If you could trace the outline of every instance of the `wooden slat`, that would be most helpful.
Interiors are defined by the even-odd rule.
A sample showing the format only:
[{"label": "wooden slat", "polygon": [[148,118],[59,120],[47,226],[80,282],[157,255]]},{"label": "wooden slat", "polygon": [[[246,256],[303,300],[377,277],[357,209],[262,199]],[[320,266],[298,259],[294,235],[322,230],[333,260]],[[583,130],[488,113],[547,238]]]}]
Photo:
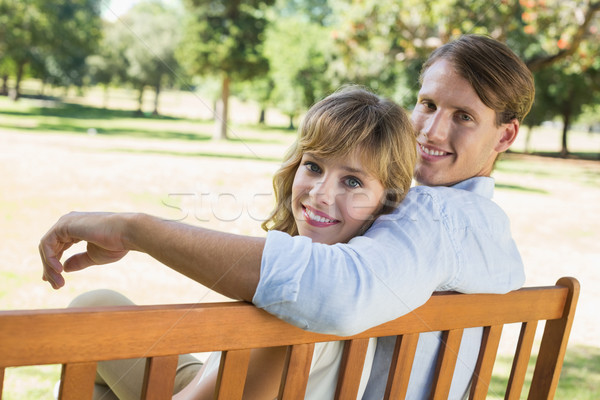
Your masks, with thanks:
[{"label": "wooden slat", "polygon": [[282,377],[282,383],[279,392],[278,399],[285,400],[300,400],[304,399],[311,364],[314,351],[314,342],[307,344],[303,344],[290,346],[287,353],[286,360]]},{"label": "wooden slat", "polygon": [[216,387],[215,399],[220,400],[229,400],[242,399],[243,392],[248,369],[248,365],[250,357],[251,350],[222,351],[219,370]]},{"label": "wooden slat", "polygon": [[508,383],[505,399],[508,400],[519,400],[521,394],[530,357],[538,321],[530,321],[528,322],[524,322],[521,329],[516,351],[513,361],[511,372]]},{"label": "wooden slat", "polygon": [[431,399],[438,400],[447,399],[449,394],[454,370],[457,358],[463,333],[462,329],[445,331],[442,334],[442,343],[438,357],[436,370],[432,386]]},{"label": "wooden slat", "polygon": [[572,325],[580,291],[580,284],[575,280],[566,278],[562,278],[557,281],[557,285],[568,286],[569,292],[562,319],[547,321],[546,323],[538,355],[528,398],[533,399],[546,398],[550,399],[554,397],[561,371],[568,341]]},{"label": "wooden slat", "polygon": [[171,356],[153,357],[147,359],[145,373],[143,388],[141,400],[158,400],[171,399],[173,395],[174,383],[178,361],[178,354]]},{"label": "wooden slat", "polygon": [[366,355],[370,339],[366,339],[348,340],[344,342],[344,350],[339,372],[335,398],[340,400],[347,399],[356,399],[357,397]]},{"label": "wooden slat", "polygon": [[[0,367],[78,362],[84,361],[159,356],[210,351],[217,349],[230,350],[259,347],[284,346],[292,344],[347,339],[307,332],[287,324],[248,303],[221,303],[185,305],[108,307],[50,310],[0,312]],[[494,325],[528,320],[561,318],[568,290],[565,286],[545,288],[527,288],[504,295],[462,295],[454,293],[435,295],[423,306],[397,320],[375,327],[352,338],[363,338],[452,329]],[[250,333],[248,327],[262,327]],[[32,353],[32,347],[41,350]],[[65,342],[64,337],[72,338]]]},{"label": "wooden slat", "polygon": [[0,400],[2,400],[3,388],[5,372],[5,368],[0,368]]},{"label": "wooden slat", "polygon": [[484,329],[481,346],[477,363],[473,375],[469,399],[474,400],[485,400],[487,395],[494,365],[503,327],[501,324],[496,326],[486,327]]},{"label": "wooden slat", "polygon": [[403,399],[405,398],[419,337],[419,334],[398,335],[395,346],[393,357],[391,362],[389,375],[384,400],[397,399]]},{"label": "wooden slat", "polygon": [[59,393],[59,400],[91,400],[93,395],[95,376],[96,378],[96,362],[86,362],[84,363],[75,363],[63,365],[62,369]]}]

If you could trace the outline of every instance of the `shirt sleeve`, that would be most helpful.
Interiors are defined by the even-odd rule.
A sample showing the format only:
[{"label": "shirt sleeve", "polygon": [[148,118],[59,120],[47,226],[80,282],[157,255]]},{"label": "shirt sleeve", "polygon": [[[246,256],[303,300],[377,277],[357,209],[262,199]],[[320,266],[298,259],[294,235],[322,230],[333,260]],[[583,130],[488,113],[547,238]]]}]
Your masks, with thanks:
[{"label": "shirt sleeve", "polygon": [[[262,260],[260,281],[253,301],[255,305],[300,328],[316,332],[340,335],[351,335],[396,318],[422,305],[436,288],[450,279],[457,268],[456,250],[441,218],[430,199],[415,209],[408,204],[411,200],[407,199],[402,203],[406,205],[394,213],[377,220],[364,236],[354,238],[348,244],[325,245],[311,242],[309,238],[297,236],[293,237],[281,232],[273,231],[268,234]],[[418,211],[423,207],[430,208],[428,212]],[[446,260],[441,265],[437,260]]]},{"label": "shirt sleeve", "polygon": [[494,233],[495,225],[487,229],[485,217],[480,225],[477,218],[473,219],[471,209],[466,216],[447,215],[450,211],[441,200],[425,192],[416,192],[407,197],[395,212],[378,218],[364,236],[356,237],[346,244],[326,245],[311,242],[307,237],[293,237],[281,232],[273,231],[268,233],[262,260],[260,280],[253,301],[255,305],[284,320],[305,330],[344,336],[355,334],[408,313],[426,302],[435,290],[453,290],[469,292],[486,292],[490,287],[494,293],[510,290],[516,285],[510,274],[511,269],[522,268],[519,256],[517,262],[494,259],[499,255],[514,250],[498,249],[506,244],[493,235],[506,235],[506,232]]}]

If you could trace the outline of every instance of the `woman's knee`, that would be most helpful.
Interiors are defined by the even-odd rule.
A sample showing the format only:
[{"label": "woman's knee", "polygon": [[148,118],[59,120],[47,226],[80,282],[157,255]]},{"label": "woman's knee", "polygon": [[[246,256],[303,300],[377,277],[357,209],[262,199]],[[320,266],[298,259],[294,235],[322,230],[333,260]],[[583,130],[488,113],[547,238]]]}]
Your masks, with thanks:
[{"label": "woman's knee", "polygon": [[68,306],[69,308],[103,306],[111,306],[134,305],[132,301],[121,293],[107,289],[99,289],[84,293],[74,298]]}]

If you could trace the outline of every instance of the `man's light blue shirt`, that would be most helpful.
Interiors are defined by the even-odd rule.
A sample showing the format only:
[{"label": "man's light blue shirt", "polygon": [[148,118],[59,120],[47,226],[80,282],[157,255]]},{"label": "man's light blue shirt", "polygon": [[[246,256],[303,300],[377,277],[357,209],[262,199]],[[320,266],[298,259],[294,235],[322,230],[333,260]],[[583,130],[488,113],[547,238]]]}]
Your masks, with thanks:
[{"label": "man's light blue shirt", "polygon": [[[456,291],[466,293],[504,293],[521,287],[525,279],[522,261],[511,234],[508,216],[491,200],[495,183],[490,177],[474,177],[451,187],[436,187],[418,186],[411,189],[402,203],[390,214],[380,216],[363,236],[354,238],[347,244],[325,245],[312,242],[310,238],[299,236],[293,237],[278,231],[269,232],[263,253],[260,280],[253,301],[255,305],[284,320],[305,330],[344,336],[355,334],[408,313],[426,302],[434,291]],[[439,339],[435,333],[420,339],[410,384],[408,398],[420,398],[427,395],[427,386],[435,361],[435,352]],[[469,378],[476,359],[481,331],[465,332],[458,363],[465,370],[455,375],[452,391],[460,398],[465,389],[463,380]],[[384,374],[391,350],[384,339],[380,339],[371,376]],[[370,381],[364,399],[378,399],[385,387],[384,383]]]}]

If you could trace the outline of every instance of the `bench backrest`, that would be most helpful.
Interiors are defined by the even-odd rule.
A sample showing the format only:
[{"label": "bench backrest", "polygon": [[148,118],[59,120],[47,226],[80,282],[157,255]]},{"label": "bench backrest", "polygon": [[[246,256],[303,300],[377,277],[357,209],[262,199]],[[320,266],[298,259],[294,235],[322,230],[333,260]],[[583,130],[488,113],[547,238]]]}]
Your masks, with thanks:
[{"label": "bench backrest", "polygon": [[227,303],[15,311],[0,312],[0,398],[5,367],[48,364],[62,364],[61,399],[91,399],[97,361],[114,359],[147,357],[144,399],[170,399],[178,354],[222,351],[216,399],[241,399],[250,352],[254,347],[289,346],[286,366],[282,378],[279,399],[303,399],[315,342],[345,340],[345,349],[338,382],[337,399],[356,398],[369,337],[397,336],[385,398],[400,399],[405,395],[419,332],[442,331],[443,336],[431,398],[445,399],[449,391],[463,329],[473,327],[484,327],[482,344],[469,398],[482,399],[486,397],[503,325],[513,323],[522,323],[506,394],[507,399],[519,399],[521,392],[538,322],[546,320],[529,395],[533,399],[552,398],[557,386],[579,292],[579,284],[575,278],[561,278],[556,286],[525,288],[504,295],[437,293],[423,306],[396,320],[376,327],[355,336],[343,338],[307,332],[283,322],[249,304],[235,302]]}]

